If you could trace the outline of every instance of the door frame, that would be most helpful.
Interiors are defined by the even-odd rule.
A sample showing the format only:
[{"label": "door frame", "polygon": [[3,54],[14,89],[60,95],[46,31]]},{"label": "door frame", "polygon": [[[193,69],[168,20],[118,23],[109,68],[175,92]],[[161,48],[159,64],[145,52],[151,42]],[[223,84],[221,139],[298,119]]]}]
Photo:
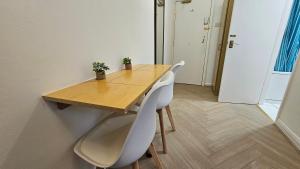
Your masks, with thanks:
[{"label": "door frame", "polygon": [[157,56],[156,51],[157,53],[156,45],[157,47],[157,41],[156,43],[157,39],[157,27],[156,29],[157,25],[157,20],[156,16],[157,12],[156,5],[157,7],[157,0],[153,0],[154,2],[154,64],[158,63],[157,62]]},{"label": "door frame", "polygon": [[211,41],[212,32],[213,24],[212,19],[214,16],[213,11],[214,13],[214,6],[215,0],[211,0],[210,5],[210,9],[209,22],[209,26],[207,34],[207,39],[205,49],[204,63],[203,67],[202,82],[202,86],[208,86],[206,82],[207,76],[208,63],[209,59],[207,58],[209,58],[211,43],[210,45]]},{"label": "door frame", "polygon": [[[157,30],[157,11],[158,5],[157,0],[154,0],[154,64],[158,64],[157,57],[157,33],[158,35]],[[164,54],[165,48],[164,50],[165,38],[164,36],[165,32],[165,0],[163,1],[164,3],[162,7],[163,9],[163,19],[162,30],[163,28],[162,32],[163,32],[162,39],[163,43],[162,50],[163,57],[162,55],[162,64],[164,64]]]},{"label": "door frame", "polygon": [[213,93],[217,96],[219,95],[221,83],[223,71],[225,58],[226,54],[228,41],[230,28],[232,16],[233,11],[234,3],[235,0],[228,0],[228,2],[226,12],[225,24],[223,33],[222,37],[221,50],[218,63],[217,65],[216,76],[215,82],[213,86]]}]

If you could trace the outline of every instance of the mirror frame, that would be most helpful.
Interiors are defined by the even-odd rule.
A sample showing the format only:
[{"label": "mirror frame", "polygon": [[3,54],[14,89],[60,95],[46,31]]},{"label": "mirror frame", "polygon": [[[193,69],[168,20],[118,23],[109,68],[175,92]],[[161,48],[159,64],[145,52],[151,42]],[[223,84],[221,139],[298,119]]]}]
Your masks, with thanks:
[{"label": "mirror frame", "polygon": [[[154,63],[156,64],[164,64],[164,38],[165,24],[164,26],[165,20],[165,0],[154,0]],[[158,20],[157,17],[158,11],[158,7],[162,7],[163,8],[163,12],[162,17],[163,15],[162,22],[163,22],[162,27],[162,58],[161,63],[158,61],[158,57],[157,53],[158,45],[157,41],[158,29],[157,27],[158,23],[157,24]],[[163,3],[162,5],[159,3]]]}]

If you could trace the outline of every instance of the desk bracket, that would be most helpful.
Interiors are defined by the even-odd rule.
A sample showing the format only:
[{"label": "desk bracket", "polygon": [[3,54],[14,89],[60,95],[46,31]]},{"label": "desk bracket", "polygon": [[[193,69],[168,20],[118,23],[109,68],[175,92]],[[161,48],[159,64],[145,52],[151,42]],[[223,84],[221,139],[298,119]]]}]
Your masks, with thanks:
[{"label": "desk bracket", "polygon": [[57,108],[60,110],[66,109],[68,107],[72,105],[68,104],[62,103],[57,102],[56,105],[57,103]]}]

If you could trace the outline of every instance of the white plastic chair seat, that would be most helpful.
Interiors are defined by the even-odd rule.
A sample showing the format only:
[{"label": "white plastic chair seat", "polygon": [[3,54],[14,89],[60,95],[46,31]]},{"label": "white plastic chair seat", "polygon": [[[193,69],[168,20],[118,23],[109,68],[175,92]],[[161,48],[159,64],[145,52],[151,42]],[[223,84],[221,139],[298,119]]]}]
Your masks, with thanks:
[{"label": "white plastic chair seat", "polygon": [[122,152],[122,149],[129,131],[136,117],[135,113],[134,114],[126,115],[112,118],[108,119],[89,132],[86,136],[81,139],[76,145],[74,149],[75,153],[85,160],[94,165],[98,167],[105,168],[113,166],[118,160]]}]

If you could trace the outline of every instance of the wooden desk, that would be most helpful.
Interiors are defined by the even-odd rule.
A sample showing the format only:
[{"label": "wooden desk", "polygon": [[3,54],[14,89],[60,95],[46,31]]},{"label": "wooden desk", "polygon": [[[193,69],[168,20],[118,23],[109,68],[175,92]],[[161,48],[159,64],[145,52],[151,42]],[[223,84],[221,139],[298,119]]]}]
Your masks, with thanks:
[{"label": "wooden desk", "polygon": [[107,80],[111,83],[121,84],[134,85],[139,85],[152,86],[170,67],[170,65],[145,65],[142,67],[138,67],[140,68],[130,71],[125,70],[116,73],[121,74],[121,76],[116,77],[118,78],[112,78]]},{"label": "wooden desk", "polygon": [[132,70],[124,70],[108,74],[106,80],[92,80],[88,81],[69,87],[57,91],[43,96],[45,100],[56,102],[61,109],[65,108],[69,105],[82,105],[94,107],[104,109],[108,109],[114,111],[122,112],[127,111],[128,108],[137,102],[137,101],[146,91],[150,89],[155,82],[161,77],[170,69],[170,65],[135,65]]}]

